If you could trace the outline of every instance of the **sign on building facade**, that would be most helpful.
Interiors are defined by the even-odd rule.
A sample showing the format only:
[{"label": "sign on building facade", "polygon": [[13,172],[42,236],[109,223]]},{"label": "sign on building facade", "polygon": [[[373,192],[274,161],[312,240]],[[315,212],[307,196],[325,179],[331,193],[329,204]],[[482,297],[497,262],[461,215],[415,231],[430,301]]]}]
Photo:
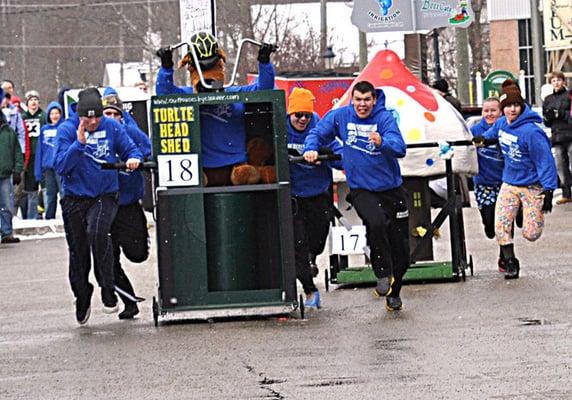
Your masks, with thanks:
[{"label": "sign on building facade", "polygon": [[429,30],[436,28],[449,26],[466,28],[471,24],[474,18],[470,0],[355,0],[351,19],[353,24],[364,32],[410,31]]},{"label": "sign on building facade", "polygon": [[544,0],[544,10],[543,14],[544,18],[544,37],[546,50],[552,50],[572,48],[572,2],[569,0]]},{"label": "sign on building facade", "polygon": [[501,70],[497,70],[488,74],[486,78],[483,81],[483,95],[484,99],[491,97],[500,97],[502,90],[502,84],[505,80],[510,79],[516,82],[518,82],[517,78],[509,71]]}]

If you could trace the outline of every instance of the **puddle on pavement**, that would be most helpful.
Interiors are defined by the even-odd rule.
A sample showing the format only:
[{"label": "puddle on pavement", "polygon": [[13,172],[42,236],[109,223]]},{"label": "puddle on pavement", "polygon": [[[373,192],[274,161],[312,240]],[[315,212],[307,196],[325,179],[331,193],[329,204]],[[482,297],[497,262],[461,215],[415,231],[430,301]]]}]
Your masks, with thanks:
[{"label": "puddle on pavement", "polygon": [[530,326],[547,325],[551,325],[550,321],[543,319],[522,318],[518,318],[518,322],[519,321],[521,326]]},{"label": "puddle on pavement", "polygon": [[362,383],[362,381],[354,377],[340,377],[336,378],[330,379],[315,383],[303,384],[300,386],[309,387],[325,387],[356,384]]},{"label": "puddle on pavement", "polygon": [[404,350],[408,347],[404,345],[411,340],[403,337],[402,339],[382,339],[374,341],[374,346],[376,349],[387,350]]}]

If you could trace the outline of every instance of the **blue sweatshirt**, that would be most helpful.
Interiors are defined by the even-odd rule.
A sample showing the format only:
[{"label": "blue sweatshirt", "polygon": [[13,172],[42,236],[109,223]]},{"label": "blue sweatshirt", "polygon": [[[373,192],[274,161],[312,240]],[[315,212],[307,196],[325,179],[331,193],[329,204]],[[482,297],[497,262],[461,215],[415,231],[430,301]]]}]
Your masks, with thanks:
[{"label": "blue sweatshirt", "polygon": [[[144,178],[140,170],[130,171],[121,170],[119,173],[119,205],[126,205],[133,204],[144,197],[145,184]],[[125,124],[125,129],[130,138],[146,159],[151,158],[151,144],[150,140],[144,132],[136,126]]]},{"label": "blue sweatshirt", "polygon": [[[304,151],[317,151],[322,146],[328,144],[337,136],[343,141],[342,161],[346,174],[346,178],[350,189],[362,189],[376,192],[389,190],[401,186],[402,180],[398,159],[404,157],[406,153],[406,145],[394,117],[391,112],[385,108],[385,96],[382,90],[377,89],[377,102],[370,116],[364,119],[357,116],[352,104],[330,111],[311,131],[305,141]],[[382,141],[381,146],[377,147],[368,141],[369,133],[375,131],[380,134]]]},{"label": "blue sweatshirt", "polygon": [[[63,122],[63,112],[59,103],[53,100],[48,106],[46,113],[46,122],[41,128],[35,153],[34,171],[35,179],[39,182],[42,178],[42,172],[47,169],[54,169],[55,151],[57,127]],[[59,109],[62,115],[56,124],[51,123],[49,116],[52,109]]]},{"label": "blue sweatshirt", "polygon": [[118,192],[119,188],[117,171],[101,169],[100,164],[106,162],[117,162],[117,155],[124,161],[130,158],[136,158],[142,161],[144,157],[128,136],[123,125],[110,118],[102,117],[98,126],[94,132],[86,132],[87,144],[81,144],[77,139],[77,129],[79,125],[79,119],[77,115],[73,115],[61,124],[57,129],[55,169],[62,179],[64,196],[70,195],[94,198],[106,194]]},{"label": "blue sweatshirt", "polygon": [[498,138],[505,161],[503,172],[503,182],[516,186],[526,186],[539,184],[546,190],[554,190],[557,186],[557,175],[555,163],[551,150],[550,140],[542,129],[538,125],[543,119],[526,104],[523,111],[516,120],[509,125],[505,117],[500,119],[484,134],[485,138],[492,139]]},{"label": "blue sweatshirt", "polygon": [[[502,183],[502,176],[504,165],[504,161],[500,147],[498,144],[495,144],[484,147],[477,148],[479,172],[473,179],[475,184],[490,186],[500,186]],[[473,136],[482,136],[491,126],[482,118],[480,122],[471,128],[471,132]]]},{"label": "blue sweatshirt", "polygon": [[[200,106],[202,155],[202,163],[205,168],[217,168],[246,162],[247,158],[246,149],[246,138],[244,117],[245,103],[230,103],[218,105]],[[226,93],[247,92],[270,89],[274,88],[275,71],[271,63],[259,63],[259,76],[253,84],[244,86],[232,86],[225,89]],[[168,69],[161,67],[158,74],[156,88],[157,95],[193,93],[193,87],[178,87],[173,84],[173,68]]]},{"label": "blue sweatshirt", "polygon": [[[329,162],[318,164],[290,163],[290,168],[291,190],[292,195],[300,197],[310,197],[317,196],[327,191],[332,182],[332,167],[341,168],[340,162]],[[290,154],[297,153],[298,156],[303,154],[304,143],[305,139],[312,128],[314,128],[320,119],[317,113],[313,113],[312,119],[304,131],[300,132],[291,125],[290,116],[287,116],[288,149]],[[341,154],[342,147],[338,140],[333,140],[328,147],[336,154]]]},{"label": "blue sweatshirt", "polygon": [[23,119],[17,107],[9,103],[7,107],[0,111],[4,112],[6,122],[10,125],[9,126],[17,133],[18,140],[23,153],[27,152],[26,151],[26,131]]},{"label": "blue sweatshirt", "polygon": [[[142,173],[138,170],[133,171],[121,170],[119,173],[119,205],[129,205],[137,202],[144,197],[145,183]],[[124,110],[122,114],[123,115],[122,122],[125,128],[127,134],[143,155],[145,159],[151,158],[151,143],[149,137],[140,129],[130,113]],[[118,95],[117,91],[109,85],[104,91],[103,96],[114,95]]]}]

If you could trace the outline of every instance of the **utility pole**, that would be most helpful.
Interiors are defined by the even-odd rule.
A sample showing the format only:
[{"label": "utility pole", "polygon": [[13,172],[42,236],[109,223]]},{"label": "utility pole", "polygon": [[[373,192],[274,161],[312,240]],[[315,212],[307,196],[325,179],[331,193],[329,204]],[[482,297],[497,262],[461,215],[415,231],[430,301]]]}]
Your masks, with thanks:
[{"label": "utility pole", "polygon": [[327,0],[320,0],[320,16],[321,20],[320,31],[320,50],[321,62],[320,64],[324,70],[326,68],[324,55],[326,54],[327,48]]},{"label": "utility pole", "polygon": [[154,53],[153,55],[152,26],[152,17],[151,0],[147,0],[147,34],[146,47],[147,45],[146,53],[148,56],[148,62],[149,72],[146,77],[148,78],[146,83],[150,94],[154,91],[153,60]]},{"label": "utility pole", "polygon": [[533,61],[532,59],[534,80],[533,79],[534,95],[535,93],[534,99],[530,98],[529,100],[538,106],[542,104],[541,93],[540,87],[543,83],[543,78],[542,51],[541,32],[542,28],[540,19],[540,15],[538,7],[538,0],[530,0],[531,12],[531,40]]},{"label": "utility pole", "polygon": [[368,62],[368,56],[367,39],[367,35],[364,31],[363,33],[360,29],[359,34],[359,66],[360,70],[364,69]]},{"label": "utility pole", "polygon": [[468,42],[468,33],[467,29],[461,28],[455,28],[456,50],[455,59],[457,71],[457,95],[462,104],[466,105],[471,103],[471,99],[469,99],[469,95],[468,84],[470,80],[469,65]]},{"label": "utility pole", "polygon": [[21,93],[25,93],[27,91],[26,82],[26,71],[27,67],[26,56],[26,24],[22,22],[21,26],[22,40],[22,63],[21,67],[22,71]]},{"label": "utility pole", "polygon": [[[122,24],[120,17],[119,20],[119,50],[120,72],[120,86],[123,87],[124,85],[124,68],[125,58],[124,37],[124,33],[123,22]],[[124,6],[120,5],[120,15],[123,15],[123,7]]]},{"label": "utility pole", "polygon": [[437,80],[441,79],[441,67],[440,60],[439,39],[439,31],[435,28],[432,33],[433,43],[434,60],[435,66],[435,80]]}]

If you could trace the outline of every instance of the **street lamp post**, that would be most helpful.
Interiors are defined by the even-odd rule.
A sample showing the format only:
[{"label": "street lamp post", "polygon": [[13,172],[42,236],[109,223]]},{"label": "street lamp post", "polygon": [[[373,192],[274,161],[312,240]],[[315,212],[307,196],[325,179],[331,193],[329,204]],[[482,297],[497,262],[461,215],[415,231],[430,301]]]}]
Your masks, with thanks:
[{"label": "street lamp post", "polygon": [[321,56],[324,58],[324,62],[326,70],[330,71],[334,69],[334,59],[336,55],[333,51],[333,46],[327,46],[325,51],[323,55]]}]

